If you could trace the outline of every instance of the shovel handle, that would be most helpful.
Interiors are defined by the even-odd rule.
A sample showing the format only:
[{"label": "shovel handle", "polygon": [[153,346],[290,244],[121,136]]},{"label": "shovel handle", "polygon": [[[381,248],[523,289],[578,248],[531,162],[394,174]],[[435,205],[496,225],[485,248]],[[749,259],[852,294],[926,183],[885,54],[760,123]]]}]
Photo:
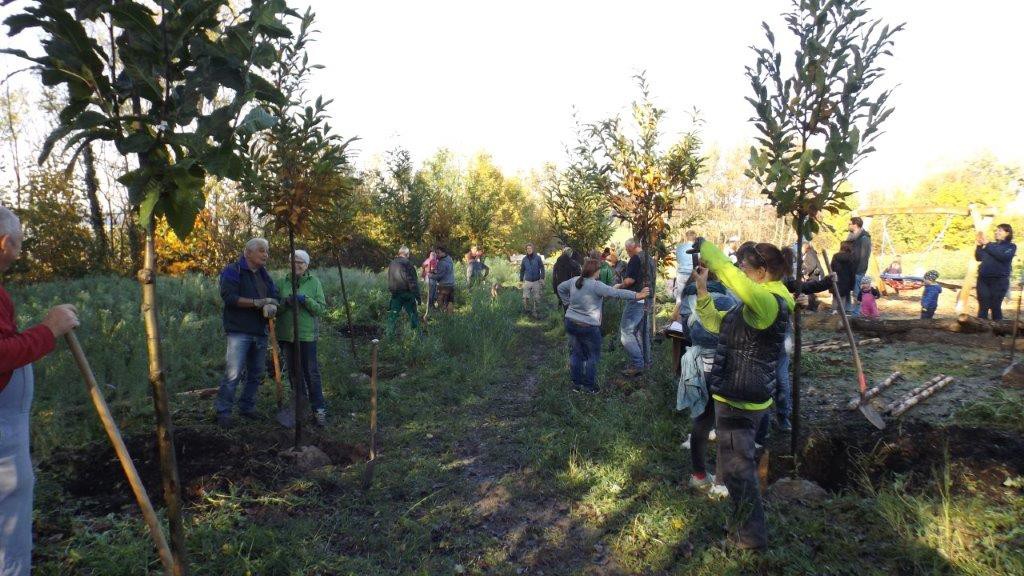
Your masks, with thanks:
[{"label": "shovel handle", "polygon": [[842,323],[846,332],[851,347],[853,358],[858,375],[859,389],[862,396],[866,393],[867,387],[861,360],[855,337],[852,330],[843,302],[843,298],[839,291],[837,282],[832,273],[827,251],[823,250],[822,252],[826,269],[831,279]]},{"label": "shovel handle", "polygon": [[283,403],[283,391],[281,362],[279,348],[279,344],[276,337],[276,325],[274,319],[269,319],[269,334],[270,338],[272,362],[274,370],[275,394],[277,404],[280,408]]},{"label": "shovel handle", "polygon": [[156,547],[166,575],[171,576],[174,572],[174,560],[150,500],[126,447],[121,434],[97,383],[94,374],[74,332],[70,332],[64,336],[84,379],[86,388],[98,413],[103,426],[113,446],[135,496]]}]

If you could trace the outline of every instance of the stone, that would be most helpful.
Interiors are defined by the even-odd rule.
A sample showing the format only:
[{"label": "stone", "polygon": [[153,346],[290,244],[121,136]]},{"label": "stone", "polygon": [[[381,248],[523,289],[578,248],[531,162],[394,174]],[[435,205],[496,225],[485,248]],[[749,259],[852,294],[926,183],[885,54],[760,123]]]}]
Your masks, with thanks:
[{"label": "stone", "polygon": [[787,503],[817,504],[828,498],[828,493],[821,487],[815,483],[804,479],[796,478],[784,478],[775,482],[768,490],[768,499],[778,502]]},{"label": "stone", "polygon": [[281,456],[287,460],[291,461],[298,470],[303,472],[307,472],[331,465],[332,463],[329,457],[322,450],[315,446],[303,446],[297,449],[291,448],[282,452]]},{"label": "stone", "polygon": [[1024,365],[1018,362],[1015,362],[1005,369],[1002,375],[1002,383],[1006,386],[1012,388],[1024,388]]}]

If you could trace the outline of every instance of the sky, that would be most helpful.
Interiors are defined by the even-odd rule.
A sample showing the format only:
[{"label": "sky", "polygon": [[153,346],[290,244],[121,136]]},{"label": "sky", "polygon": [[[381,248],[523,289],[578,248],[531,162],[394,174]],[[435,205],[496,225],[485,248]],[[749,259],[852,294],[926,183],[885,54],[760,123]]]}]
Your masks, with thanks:
[{"label": "sky", "polygon": [[[314,8],[321,34],[310,50],[312,59],[325,65],[309,88],[334,100],[331,110],[339,131],[362,138],[357,145],[363,162],[400,144],[421,160],[442,146],[466,156],[485,149],[504,170],[525,172],[549,162],[563,162],[565,145],[574,141],[574,112],[585,122],[624,112],[637,93],[632,75],[645,70],[657,104],[668,110],[670,134],[689,127],[691,110],[699,110],[706,144],[728,149],[749,146],[753,136],[744,67],[754,61],[750,45],[763,42],[762,20],[783,36],[781,14],[791,6],[788,0],[650,1],[405,1],[339,2],[332,0],[306,0],[297,4]],[[991,0],[958,1],[946,0],[869,0],[871,15],[890,23],[906,22],[907,28],[899,37],[884,81],[897,87],[892,101],[896,108],[877,144],[878,151],[864,162],[853,183],[861,190],[908,188],[923,177],[987,151],[1008,162],[1024,161],[1020,138],[1024,126],[1023,83],[1019,67],[1019,25],[1024,19],[1024,2]]]},{"label": "sky", "polygon": [[[292,5],[316,11],[320,34],[310,49],[311,60],[327,66],[314,77],[308,91],[332,99],[333,124],[343,136],[359,136],[357,165],[368,165],[384,151],[403,145],[420,161],[444,146],[465,157],[486,150],[506,172],[528,173],[547,162],[564,163],[566,145],[574,142],[574,113],[585,123],[628,111],[628,103],[638,95],[633,75],[645,70],[656,103],[668,111],[666,130],[670,136],[690,127],[691,111],[698,110],[706,146],[727,149],[750,146],[753,136],[744,67],[755,60],[749,46],[763,43],[762,20],[770,22],[779,38],[785,35],[780,14],[790,8],[789,0],[647,1],[401,1],[345,2],[334,0],[293,0]],[[1009,0],[976,0],[968,3],[949,0],[867,0],[873,16],[890,23],[905,22],[883,83],[897,87],[892,102],[896,108],[872,154],[852,181],[863,191],[907,189],[924,177],[988,151],[1004,162],[1024,163],[1024,149],[1018,141],[1024,129],[1024,81],[1020,72],[1019,22],[1024,21],[1024,2]],[[0,56],[0,76],[23,65],[11,58]],[[34,82],[24,74],[19,81]]]}]

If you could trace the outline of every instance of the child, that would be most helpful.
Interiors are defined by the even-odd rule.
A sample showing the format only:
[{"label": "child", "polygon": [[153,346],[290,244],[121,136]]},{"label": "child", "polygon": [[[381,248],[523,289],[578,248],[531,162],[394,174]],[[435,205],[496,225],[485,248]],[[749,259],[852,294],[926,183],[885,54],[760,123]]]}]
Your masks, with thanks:
[{"label": "child", "polygon": [[861,316],[868,318],[875,319],[880,316],[877,304],[877,300],[880,296],[878,289],[872,286],[872,278],[869,276],[864,276],[862,280],[857,299],[860,305]]},{"label": "child", "polygon": [[942,291],[942,287],[936,282],[939,276],[938,272],[934,270],[930,270],[924,276],[925,283],[924,292],[921,299],[921,319],[932,319],[937,308],[939,297]]}]

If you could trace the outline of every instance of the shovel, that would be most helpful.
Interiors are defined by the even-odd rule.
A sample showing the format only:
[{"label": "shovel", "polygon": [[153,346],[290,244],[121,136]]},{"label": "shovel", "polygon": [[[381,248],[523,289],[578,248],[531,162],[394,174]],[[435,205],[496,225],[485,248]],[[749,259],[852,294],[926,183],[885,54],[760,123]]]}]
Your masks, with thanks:
[{"label": "shovel", "polygon": [[283,400],[284,394],[282,380],[282,371],[279,344],[276,337],[275,322],[271,319],[269,325],[271,353],[274,372],[275,390],[275,394],[278,410],[276,417],[279,424],[286,428],[293,428],[295,424],[295,415],[293,407],[290,404],[286,406]]},{"label": "shovel", "polygon": [[371,367],[371,376],[370,380],[371,394],[370,431],[369,458],[364,472],[363,485],[363,489],[368,489],[371,484],[377,458],[376,449],[377,419],[377,363],[379,340],[375,338],[372,342]]},{"label": "shovel", "polygon": [[103,426],[113,446],[142,512],[146,524],[156,547],[166,575],[169,576],[174,573],[174,561],[154,509],[126,447],[117,425],[112,416],[85,355],[75,334],[71,332],[65,335],[67,343],[83,376],[87,390],[97,411]]},{"label": "shovel", "polygon": [[831,277],[834,294],[837,301],[838,311],[849,340],[857,373],[860,398],[858,409],[870,423],[880,430],[884,430],[886,425],[880,414],[869,404],[866,395],[868,388],[855,336],[852,330],[849,319],[846,315],[846,312],[842,297],[839,292],[838,286],[835,276],[833,276],[827,252],[823,251],[826,270]]}]

